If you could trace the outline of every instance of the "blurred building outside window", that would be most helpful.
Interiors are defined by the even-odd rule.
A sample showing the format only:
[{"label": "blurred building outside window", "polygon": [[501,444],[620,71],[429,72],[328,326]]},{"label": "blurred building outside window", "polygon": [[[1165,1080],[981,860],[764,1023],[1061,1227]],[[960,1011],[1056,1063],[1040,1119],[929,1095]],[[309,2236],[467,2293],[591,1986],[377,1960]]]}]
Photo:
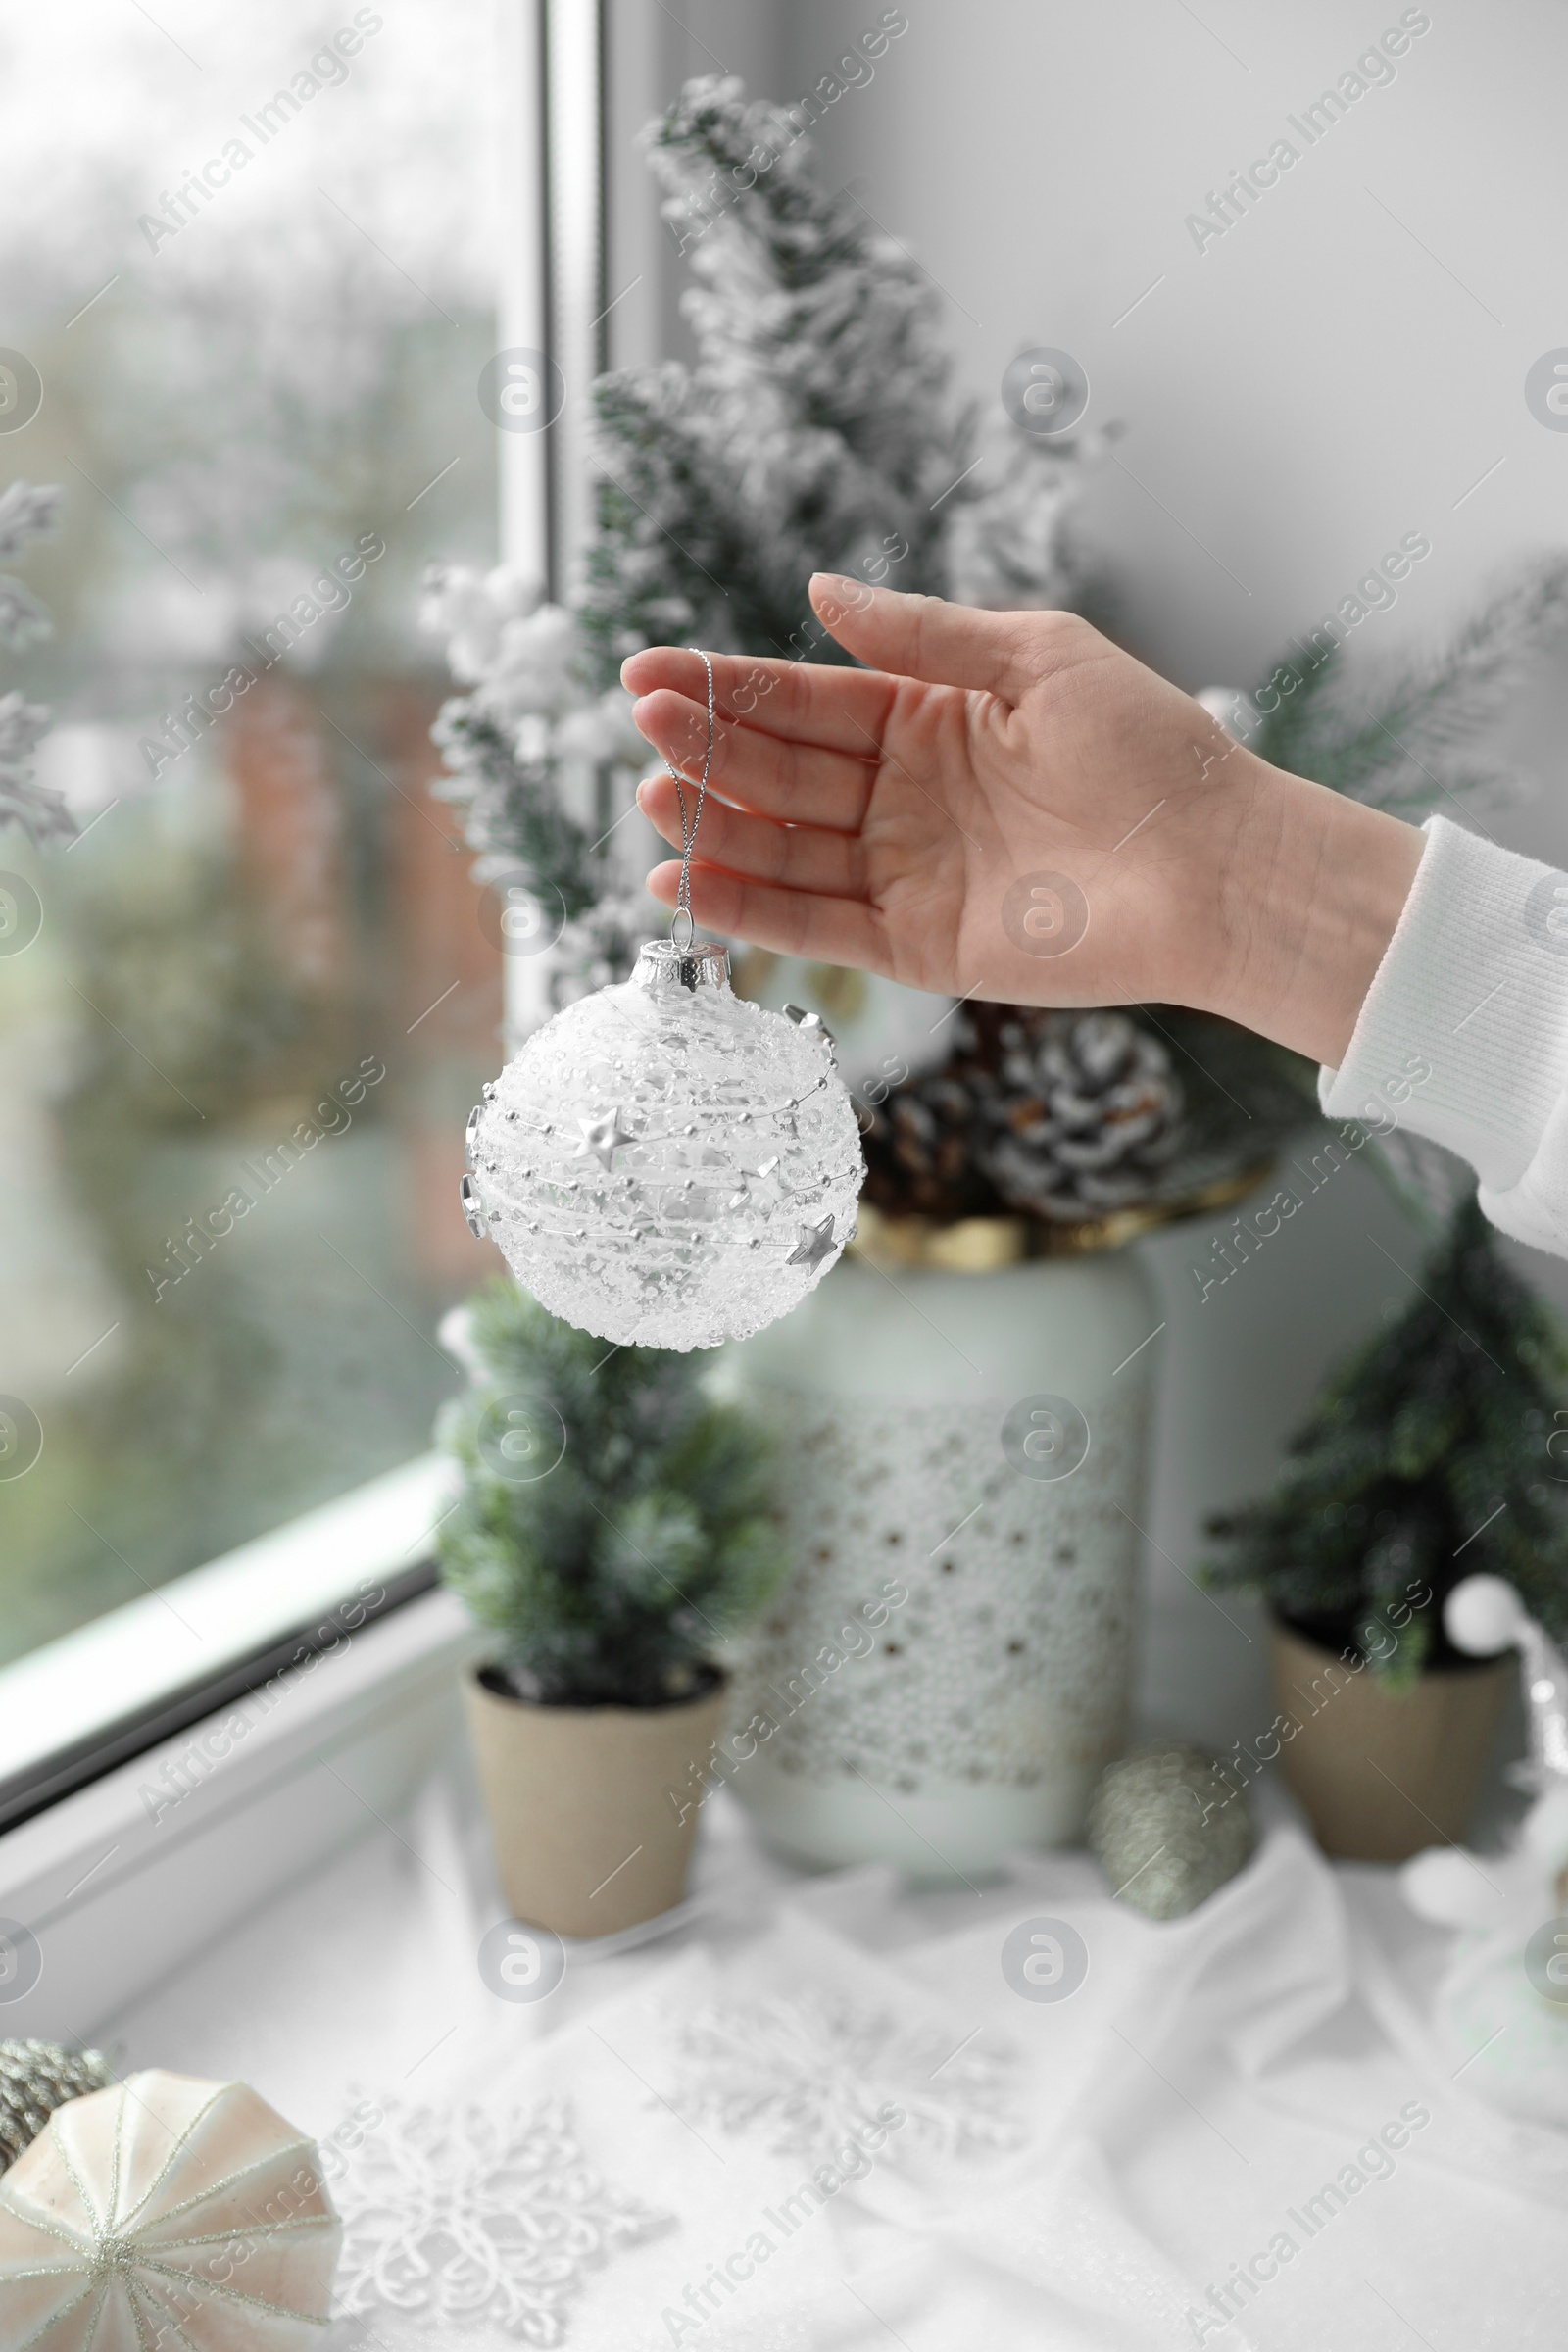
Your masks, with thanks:
[{"label": "blurred building outside window", "polygon": [[416,633],[419,577],[429,560],[496,561],[495,439],[473,388],[495,348],[500,227],[495,8],[486,0],[400,10],[285,1],[220,13],[170,0],[152,17],[118,0],[79,0],[71,11],[15,13],[0,33],[0,244],[10,303],[3,336],[42,377],[39,413],[0,441],[0,477],[63,485],[61,526],[16,564],[55,619],[52,637],[5,658],[0,687],[55,709],[38,774],[70,803],[79,836],[35,852],[17,829],[0,831],[0,865],[37,892],[42,928],[0,960],[0,1392],[37,1416],[43,1449],[23,1475],[0,1475],[0,1665],[426,1450],[434,1410],[460,1377],[433,1336],[442,1311],[500,1260],[470,1240],[457,1202],[465,1116],[499,1056],[503,961],[452,812],[426,790],[440,763],[427,730],[448,688],[437,645]]}]

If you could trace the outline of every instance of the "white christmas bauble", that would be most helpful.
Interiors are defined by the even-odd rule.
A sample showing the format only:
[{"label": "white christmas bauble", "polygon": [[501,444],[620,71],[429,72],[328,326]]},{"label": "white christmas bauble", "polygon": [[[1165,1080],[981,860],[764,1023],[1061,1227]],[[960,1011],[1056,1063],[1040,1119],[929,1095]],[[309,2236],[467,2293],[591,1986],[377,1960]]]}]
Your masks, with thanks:
[{"label": "white christmas bauble", "polygon": [[530,1037],[471,1116],[464,1204],[473,1231],[496,1239],[518,1281],[551,1312],[610,1342],[683,1350],[746,1337],[794,1308],[837,1259],[853,1231],[863,1166],[856,1112],[836,1069],[831,1038],[815,1015],[778,1015],[734,996],[723,947],[649,942],[630,980],[575,1002]]}]

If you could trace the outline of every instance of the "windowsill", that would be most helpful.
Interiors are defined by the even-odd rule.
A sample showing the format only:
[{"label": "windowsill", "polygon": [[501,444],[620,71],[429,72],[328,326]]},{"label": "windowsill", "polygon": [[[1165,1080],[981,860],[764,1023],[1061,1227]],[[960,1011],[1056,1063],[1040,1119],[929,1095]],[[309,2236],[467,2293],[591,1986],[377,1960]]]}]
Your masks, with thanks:
[{"label": "windowsill", "polygon": [[405,1809],[457,1727],[457,1676],[484,1644],[455,1595],[438,1589],[388,1612],[294,1669],[91,1782],[0,1837],[0,1935],[26,1930],[28,1965],[0,1994],[0,2034],[89,2039],[99,2021],[181,1965],[222,1930],[273,1899],[279,1888]]}]

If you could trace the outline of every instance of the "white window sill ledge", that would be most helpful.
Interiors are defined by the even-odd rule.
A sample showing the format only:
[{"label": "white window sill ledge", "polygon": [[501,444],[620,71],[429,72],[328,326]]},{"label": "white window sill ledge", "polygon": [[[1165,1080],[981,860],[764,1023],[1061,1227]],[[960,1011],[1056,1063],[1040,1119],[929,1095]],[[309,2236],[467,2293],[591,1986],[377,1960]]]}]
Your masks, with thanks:
[{"label": "white window sill ledge", "polygon": [[[12,1937],[21,1965],[0,1968],[0,2034],[88,2041],[95,2025],[289,1881],[409,1801],[452,1729],[458,1671],[481,1652],[482,1642],[454,1596],[438,1589],[339,1637],[332,1646],[106,1774],[0,1837],[0,1938]],[[275,1567],[292,1624],[308,1592],[318,1605],[330,1567],[334,1595],[420,1556],[446,1466],[425,1461],[300,1524],[268,1539],[170,1589],[213,1603],[212,1648],[231,1642],[230,1658],[255,1645],[255,1621],[241,1642],[220,1611],[223,1579],[241,1574],[256,1607],[264,1603],[258,1581]],[[65,1654],[79,1640],[102,1714],[113,1653],[96,1626],[51,1648]],[[69,1662],[46,1651],[12,1672],[31,1679],[35,1708]],[[116,1616],[137,1617],[157,1596]],[[0,1698],[9,1706],[9,1676],[0,1680]]]}]

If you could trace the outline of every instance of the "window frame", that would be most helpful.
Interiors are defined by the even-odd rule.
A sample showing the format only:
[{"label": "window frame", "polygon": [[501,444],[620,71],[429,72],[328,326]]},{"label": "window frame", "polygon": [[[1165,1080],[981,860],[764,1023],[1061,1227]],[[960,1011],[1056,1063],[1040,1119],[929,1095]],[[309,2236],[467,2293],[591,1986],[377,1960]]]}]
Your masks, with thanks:
[{"label": "window frame", "polygon": [[[437,1582],[431,1537],[456,1495],[453,1468],[442,1456],[428,1453],[95,1619],[0,1669],[0,1838],[99,1777],[134,1760],[289,1671],[303,1670],[367,1625],[429,1592]],[[203,1654],[196,1672],[169,1649],[172,1621]]]},{"label": "window frame", "polygon": [[[141,1874],[159,1880],[187,1942],[193,1923],[206,1935],[329,1845],[343,1828],[342,1806],[296,1798],[303,1762],[263,1724],[179,1805],[179,1834],[148,1844],[135,1791],[168,1763],[270,1690],[290,1693],[287,1722],[309,1727],[317,1748],[345,1740],[362,1758],[382,1803],[403,1802],[429,1762],[430,1740],[410,1740],[404,1761],[373,1760],[386,1707],[426,1721],[455,1707],[454,1675],[482,1645],[459,1604],[438,1587],[430,1538],[452,1494],[452,1466],[427,1454],[0,1668],[0,1923],[46,1928],[67,1956],[22,2003],[0,2002],[0,2032],[75,2031],[165,1966],[169,1939],[143,1923],[134,1939],[100,1932],[100,1952],[114,1955],[111,1982],[83,1950],[76,1922]],[[578,391],[560,431],[499,436],[501,555],[562,589],[590,512],[581,478],[586,468],[586,381],[604,364],[605,7],[597,0],[506,0],[498,14],[498,67],[512,94],[502,154],[503,211],[497,312],[500,342],[545,349]],[[195,1858],[209,1826],[237,1805],[261,1805],[249,1843],[260,1858],[245,1895]],[[170,1608],[206,1623],[214,1653],[196,1672],[158,1654]],[[508,967],[509,1022],[532,1008],[512,992],[538,975]],[[56,1883],[78,1862],[86,1873],[78,1887]],[[283,1820],[296,1822],[292,1843],[277,1835]],[[292,1703],[310,1682],[310,1704]]]}]

